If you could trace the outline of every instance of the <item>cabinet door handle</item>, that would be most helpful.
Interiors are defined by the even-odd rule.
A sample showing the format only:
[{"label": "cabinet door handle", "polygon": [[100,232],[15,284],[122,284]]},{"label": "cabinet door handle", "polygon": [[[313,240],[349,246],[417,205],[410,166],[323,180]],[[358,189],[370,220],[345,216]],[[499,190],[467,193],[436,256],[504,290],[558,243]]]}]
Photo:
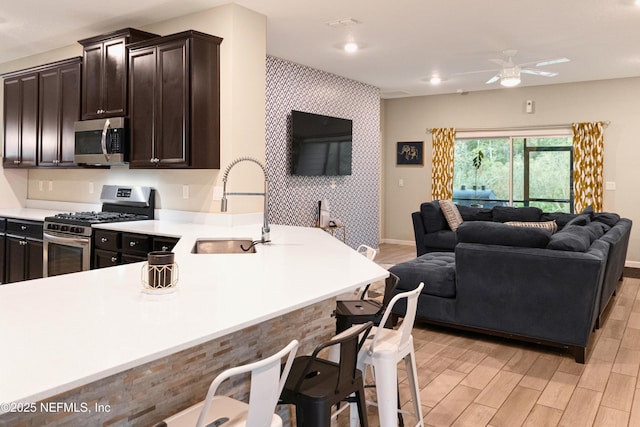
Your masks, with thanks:
[{"label": "cabinet door handle", "polygon": [[23,240],[21,240],[20,243],[21,246],[23,246],[27,245],[27,241]]},{"label": "cabinet door handle", "polygon": [[112,256],[111,258],[111,262],[114,263],[118,262],[117,261],[117,257],[116,256]]},{"label": "cabinet door handle", "polygon": [[164,244],[161,248],[162,251],[168,251],[169,249],[169,247],[165,245]]},{"label": "cabinet door handle", "polygon": [[28,227],[24,225],[21,225],[21,230],[23,231],[27,230]]},{"label": "cabinet door handle", "polygon": [[108,240],[108,238],[103,237],[99,240],[101,240],[101,243],[106,243]]},{"label": "cabinet door handle", "polygon": [[16,164],[20,164],[20,160],[14,160],[13,163]]},{"label": "cabinet door handle", "polygon": [[129,243],[130,247],[132,247],[136,246],[137,242],[136,241],[132,241]]}]

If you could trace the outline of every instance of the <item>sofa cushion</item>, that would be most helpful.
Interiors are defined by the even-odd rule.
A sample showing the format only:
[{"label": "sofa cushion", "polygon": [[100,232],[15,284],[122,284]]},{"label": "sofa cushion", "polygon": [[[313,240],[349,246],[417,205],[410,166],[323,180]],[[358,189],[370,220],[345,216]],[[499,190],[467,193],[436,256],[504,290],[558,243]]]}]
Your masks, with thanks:
[{"label": "sofa cushion", "polygon": [[494,222],[474,221],[476,222],[464,222],[458,229],[456,233],[458,242],[463,243],[478,243],[494,245],[543,248],[548,244],[552,233],[548,230],[540,228],[526,227],[514,227],[506,224]]},{"label": "sofa cushion", "polygon": [[552,233],[556,232],[558,228],[557,224],[554,219],[550,221],[532,221],[528,222],[520,221],[509,221],[504,223],[511,226],[523,227],[527,227],[540,228],[548,230]]},{"label": "sofa cushion", "polygon": [[603,223],[611,227],[615,226],[620,219],[619,215],[615,213],[601,212],[592,214],[592,220]]},{"label": "sofa cushion", "polygon": [[492,210],[489,208],[482,208],[463,205],[457,205],[459,211],[464,221],[492,221]]},{"label": "sofa cushion", "polygon": [[450,229],[454,231],[463,223],[463,218],[462,218],[458,209],[454,202],[450,200],[440,200],[439,202],[441,210],[448,224]]},{"label": "sofa cushion", "polygon": [[542,215],[542,209],[535,207],[521,207],[499,206],[495,206],[492,210],[492,219],[496,222],[519,221],[539,221]]},{"label": "sofa cushion", "polygon": [[456,237],[456,233],[451,231],[447,229],[448,230],[441,230],[433,233],[429,233],[426,241],[427,245],[426,250],[433,252],[435,248],[437,252],[444,251],[451,251],[455,248],[457,241]]},{"label": "sofa cushion", "polygon": [[433,295],[448,298],[455,297],[455,255],[451,252],[435,252],[425,254],[412,260],[398,264],[388,270],[400,278],[396,289],[405,291],[414,289],[418,286],[420,282],[424,282],[423,294]]},{"label": "sofa cushion", "polygon": [[587,227],[575,225],[567,225],[560,231],[552,235],[547,247],[549,249],[569,251],[580,252],[586,252],[591,244],[591,235]]},{"label": "sofa cushion", "polygon": [[438,200],[430,202],[425,202],[421,204],[420,209],[421,215],[423,219],[424,228],[427,233],[430,233],[442,230],[449,230],[449,227],[443,214]]}]

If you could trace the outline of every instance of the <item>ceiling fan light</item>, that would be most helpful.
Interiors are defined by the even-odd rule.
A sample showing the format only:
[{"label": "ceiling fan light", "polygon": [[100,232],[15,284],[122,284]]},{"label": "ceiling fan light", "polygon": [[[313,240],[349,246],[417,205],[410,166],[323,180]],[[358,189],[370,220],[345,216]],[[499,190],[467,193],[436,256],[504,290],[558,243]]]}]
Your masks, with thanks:
[{"label": "ceiling fan light", "polygon": [[510,68],[505,68],[501,71],[500,76],[500,84],[505,87],[512,87],[516,86],[521,83],[520,76],[520,69],[517,67]]},{"label": "ceiling fan light", "polygon": [[500,82],[501,85],[505,87],[513,87],[518,85],[521,81],[519,77],[510,77],[508,78],[502,78]]}]

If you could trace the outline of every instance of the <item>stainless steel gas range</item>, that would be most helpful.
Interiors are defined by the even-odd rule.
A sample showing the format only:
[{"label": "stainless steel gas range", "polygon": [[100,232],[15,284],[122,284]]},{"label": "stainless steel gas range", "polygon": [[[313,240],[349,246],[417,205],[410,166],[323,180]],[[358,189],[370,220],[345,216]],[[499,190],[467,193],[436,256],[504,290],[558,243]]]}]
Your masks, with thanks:
[{"label": "stainless steel gas range", "polygon": [[101,194],[102,210],[98,212],[61,213],[45,219],[43,237],[43,273],[45,277],[87,270],[91,269],[91,247],[92,225],[126,221],[133,221],[154,219],[155,201],[155,192],[151,187],[104,185]]}]

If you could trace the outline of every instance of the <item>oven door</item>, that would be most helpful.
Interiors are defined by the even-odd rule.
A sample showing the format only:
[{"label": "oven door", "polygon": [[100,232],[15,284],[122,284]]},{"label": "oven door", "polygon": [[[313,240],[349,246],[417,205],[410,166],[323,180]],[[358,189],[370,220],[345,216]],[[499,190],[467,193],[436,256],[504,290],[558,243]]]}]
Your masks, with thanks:
[{"label": "oven door", "polygon": [[43,234],[43,276],[46,277],[88,270],[90,269],[90,260],[91,238],[86,236],[73,236],[45,231]]}]

